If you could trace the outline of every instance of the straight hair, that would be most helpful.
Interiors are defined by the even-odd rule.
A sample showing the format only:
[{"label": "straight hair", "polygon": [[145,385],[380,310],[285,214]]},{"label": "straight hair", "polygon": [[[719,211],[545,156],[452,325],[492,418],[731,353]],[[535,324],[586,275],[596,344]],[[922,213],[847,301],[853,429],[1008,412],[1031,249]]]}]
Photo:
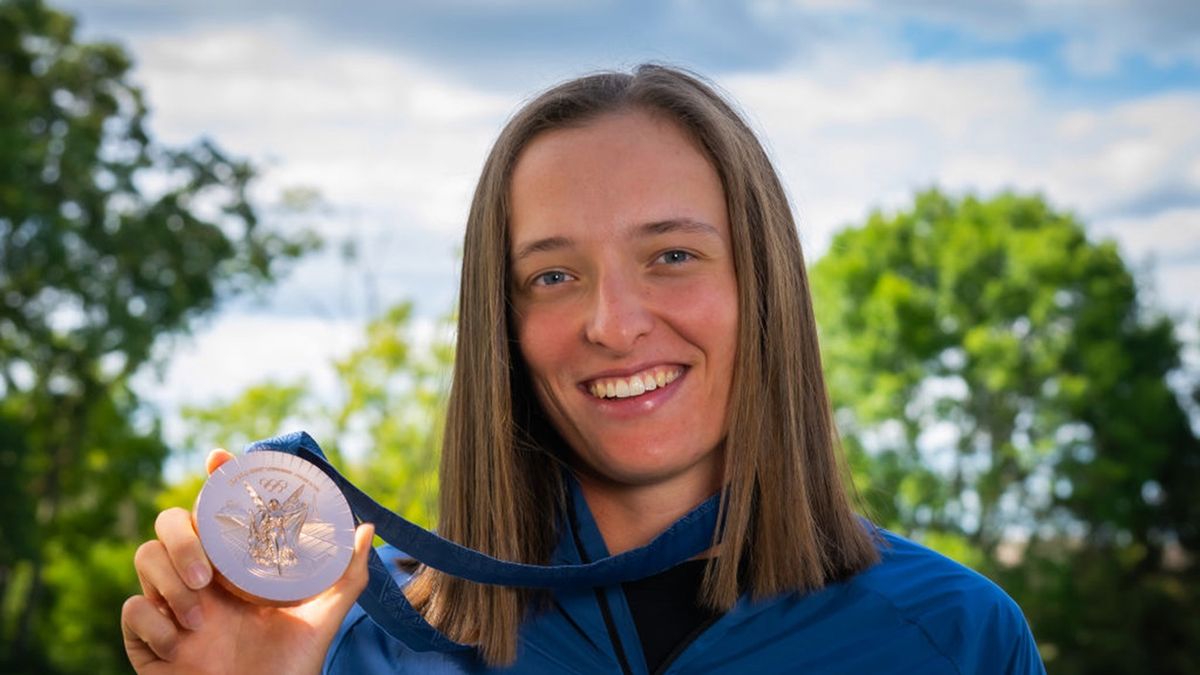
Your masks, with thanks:
[{"label": "straight hair", "polygon": [[[702,586],[703,601],[714,610],[729,610],[744,591],[757,599],[789,592],[804,593],[853,575],[878,561],[875,536],[855,513],[823,374],[808,279],[790,205],[772,164],[751,129],[715,88],[690,72],[647,63],[630,73],[604,72],[568,81],[543,92],[519,110],[502,130],[485,163],[469,212],[463,254],[456,350],[441,458],[439,532],[450,539],[502,559],[545,565],[555,547],[566,499],[559,454],[567,451],[541,411],[515,341],[510,306],[509,211],[512,170],[521,152],[537,135],[553,129],[583,126],[604,115],[635,110],[663,115],[684,129],[706,154],[721,178],[731,230],[739,303],[737,349],[727,415],[724,476],[718,529]],[[528,612],[536,610],[536,592],[465,581],[422,567],[405,590],[410,600],[435,627],[456,641],[476,645],[489,665],[509,665],[516,659],[518,627]]]}]

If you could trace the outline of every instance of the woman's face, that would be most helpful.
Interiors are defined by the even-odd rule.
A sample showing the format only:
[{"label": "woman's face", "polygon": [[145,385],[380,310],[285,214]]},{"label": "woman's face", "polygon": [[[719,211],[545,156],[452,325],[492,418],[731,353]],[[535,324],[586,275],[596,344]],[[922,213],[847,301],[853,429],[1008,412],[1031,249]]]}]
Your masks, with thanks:
[{"label": "woman's face", "polygon": [[543,409],[582,463],[588,478],[622,486],[673,485],[690,494],[711,492],[720,486],[723,442],[736,346],[738,302],[729,223],[721,181],[705,155],[675,123],[644,111],[609,114],[578,128],[553,130],[537,136],[518,157],[511,184],[511,291],[519,345]]}]

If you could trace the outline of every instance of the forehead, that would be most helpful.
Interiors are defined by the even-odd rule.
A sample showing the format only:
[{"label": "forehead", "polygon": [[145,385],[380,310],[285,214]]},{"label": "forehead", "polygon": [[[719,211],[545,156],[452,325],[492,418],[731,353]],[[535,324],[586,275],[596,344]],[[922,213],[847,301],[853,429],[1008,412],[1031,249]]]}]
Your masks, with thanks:
[{"label": "forehead", "polygon": [[636,110],[605,115],[582,126],[552,130],[536,136],[518,156],[510,186],[510,241],[513,248],[522,240],[532,237],[591,234],[601,236],[643,223],[685,218],[711,224],[727,234],[728,228],[724,193],[715,166],[689,133],[664,115]]}]

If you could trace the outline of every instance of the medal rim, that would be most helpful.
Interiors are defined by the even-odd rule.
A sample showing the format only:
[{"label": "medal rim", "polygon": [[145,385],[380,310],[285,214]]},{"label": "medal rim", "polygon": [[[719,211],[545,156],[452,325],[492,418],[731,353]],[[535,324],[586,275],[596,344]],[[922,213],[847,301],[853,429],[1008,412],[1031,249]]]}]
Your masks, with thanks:
[{"label": "medal rim", "polygon": [[[354,516],[344,495],[335,483],[314,463],[296,455],[273,450],[262,450],[235,456],[221,465],[209,475],[197,496],[191,515],[192,524],[213,570],[213,578],[224,588],[239,598],[258,604],[283,607],[298,605],[326,591],[343,576],[353,557],[354,534],[356,525]],[[216,560],[210,551],[215,546],[227,551],[229,547],[223,543],[205,543],[213,536],[209,527],[201,528],[199,520],[202,509],[210,510],[205,498],[211,501],[213,478],[231,471],[236,475],[243,470],[257,467],[245,465],[251,460],[267,462],[261,465],[272,469],[272,462],[300,463],[316,474],[315,482],[319,483],[322,490],[328,489],[333,491],[332,515],[324,513],[331,507],[327,504],[323,507],[322,518],[334,525],[335,539],[339,531],[347,532],[347,542],[337,542],[337,550],[332,559],[320,570],[321,574],[302,579],[272,581],[264,579],[260,586],[252,589],[237,579],[244,568],[225,569],[221,561]],[[332,579],[317,590],[302,597],[286,590],[297,586],[314,577],[326,575],[327,568]],[[314,480],[311,475],[306,475],[310,480]],[[271,594],[272,589],[279,591]]]}]

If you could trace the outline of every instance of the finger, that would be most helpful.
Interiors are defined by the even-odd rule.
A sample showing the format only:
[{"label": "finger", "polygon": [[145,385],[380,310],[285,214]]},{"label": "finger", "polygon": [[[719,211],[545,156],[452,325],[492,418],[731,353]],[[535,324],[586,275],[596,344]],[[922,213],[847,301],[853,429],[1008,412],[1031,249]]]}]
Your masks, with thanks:
[{"label": "finger", "polygon": [[176,571],[189,588],[197,590],[206,586],[212,579],[211,567],[192,524],[190,513],[182,508],[171,508],[159,513],[155,523],[155,533],[163,544]]},{"label": "finger", "polygon": [[142,550],[147,546],[156,545],[161,546],[161,542],[157,540],[145,542],[135,551],[134,558],[135,570],[138,576],[143,595],[147,597],[152,603],[163,611],[169,611],[166,601],[146,576],[142,568],[146,565],[145,559],[147,556],[147,552]]},{"label": "finger", "polygon": [[225,449],[218,448],[211,451],[206,460],[206,472],[211,475],[216,469],[227,461],[236,457]]},{"label": "finger", "polygon": [[195,631],[201,627],[203,620],[199,594],[189,588],[179,576],[162,542],[158,540],[152,540],[140,546],[134,556],[135,565],[146,597],[155,604],[166,603],[179,625]]},{"label": "finger", "polygon": [[179,631],[172,620],[162,614],[149,599],[143,596],[133,596],[126,600],[122,608],[121,623],[125,648],[132,665],[138,668],[157,660],[172,660],[179,641]]}]

